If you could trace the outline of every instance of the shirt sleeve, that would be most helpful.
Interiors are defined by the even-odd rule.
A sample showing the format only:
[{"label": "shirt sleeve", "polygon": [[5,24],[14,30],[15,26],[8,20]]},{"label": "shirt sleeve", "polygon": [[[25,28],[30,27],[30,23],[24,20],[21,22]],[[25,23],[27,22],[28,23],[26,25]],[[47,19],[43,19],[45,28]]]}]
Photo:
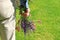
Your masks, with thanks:
[{"label": "shirt sleeve", "polygon": [[29,8],[28,4],[28,0],[20,0],[20,5],[25,6],[23,7]]}]

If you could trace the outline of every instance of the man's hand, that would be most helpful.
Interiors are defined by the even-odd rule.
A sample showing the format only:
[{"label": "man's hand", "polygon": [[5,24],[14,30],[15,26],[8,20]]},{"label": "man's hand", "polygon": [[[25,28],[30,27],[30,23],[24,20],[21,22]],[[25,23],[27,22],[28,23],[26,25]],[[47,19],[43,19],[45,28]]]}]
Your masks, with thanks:
[{"label": "man's hand", "polygon": [[23,12],[22,16],[27,17],[31,14],[28,13],[30,13],[30,9],[26,9],[24,13]]}]

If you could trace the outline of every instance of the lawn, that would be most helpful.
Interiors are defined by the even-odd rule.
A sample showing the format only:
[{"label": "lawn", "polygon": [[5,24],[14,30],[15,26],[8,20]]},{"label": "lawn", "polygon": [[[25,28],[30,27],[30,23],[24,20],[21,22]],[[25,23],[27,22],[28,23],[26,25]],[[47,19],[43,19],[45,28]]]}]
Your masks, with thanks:
[{"label": "lawn", "polygon": [[[20,32],[16,31],[16,40],[60,40],[60,0],[32,0],[32,2],[29,2],[29,5],[31,10],[30,15],[31,13],[31,19],[34,20],[35,24],[36,24],[36,28],[35,32],[33,32],[28,35],[24,36],[22,29],[20,29]],[[16,17],[17,21],[19,18],[19,14],[18,16],[19,10],[17,8],[16,12],[17,11]],[[40,23],[36,21],[38,20],[42,21]]]}]

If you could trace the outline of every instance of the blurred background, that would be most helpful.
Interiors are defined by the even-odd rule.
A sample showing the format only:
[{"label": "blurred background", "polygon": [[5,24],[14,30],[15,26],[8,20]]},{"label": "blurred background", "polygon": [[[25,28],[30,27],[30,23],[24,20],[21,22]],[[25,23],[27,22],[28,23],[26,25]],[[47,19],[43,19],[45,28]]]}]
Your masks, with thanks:
[{"label": "blurred background", "polygon": [[[20,27],[20,32],[16,31],[16,40],[60,40],[60,0],[32,0],[30,1],[29,2],[30,12],[31,16],[30,19],[33,20],[36,26],[36,28],[35,32],[31,32],[31,33],[26,35],[25,37],[23,31]],[[19,6],[18,8],[19,4],[19,0],[16,0],[16,6],[17,4],[16,9],[16,21],[17,23],[20,17],[19,12]],[[19,24],[16,24],[17,27]]]}]

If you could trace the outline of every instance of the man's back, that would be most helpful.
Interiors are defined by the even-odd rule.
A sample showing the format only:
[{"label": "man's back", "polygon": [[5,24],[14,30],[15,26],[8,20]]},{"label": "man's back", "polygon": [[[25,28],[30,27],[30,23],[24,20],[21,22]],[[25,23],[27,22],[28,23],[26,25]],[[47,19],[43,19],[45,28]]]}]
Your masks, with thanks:
[{"label": "man's back", "polygon": [[0,17],[1,15],[0,20],[5,18],[9,18],[12,14],[11,12],[15,13],[14,12],[14,8],[12,3],[11,0],[0,0]]},{"label": "man's back", "polygon": [[12,3],[12,0],[0,0],[0,28],[1,40],[15,40],[15,18],[14,13],[15,15],[14,11],[15,13],[14,5],[13,7],[13,2],[15,2],[14,0],[13,1]]}]

